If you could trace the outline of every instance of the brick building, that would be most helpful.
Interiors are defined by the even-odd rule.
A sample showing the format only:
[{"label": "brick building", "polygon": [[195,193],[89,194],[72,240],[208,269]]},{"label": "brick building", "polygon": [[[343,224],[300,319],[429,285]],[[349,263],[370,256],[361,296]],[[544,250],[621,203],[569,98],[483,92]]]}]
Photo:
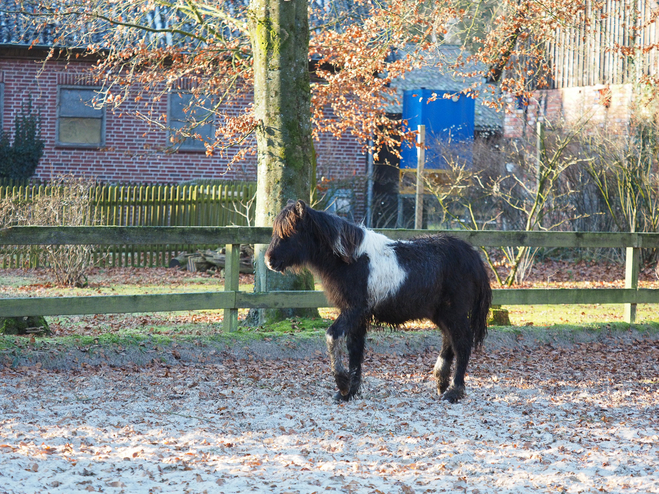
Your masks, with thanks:
[{"label": "brick building", "polygon": [[[521,138],[533,135],[538,119],[546,118],[550,122],[561,124],[593,126],[605,131],[622,134],[626,133],[635,111],[645,111],[639,98],[644,90],[657,91],[650,84],[659,77],[659,23],[657,19],[659,4],[656,0],[640,0],[636,2],[625,1],[615,2],[585,2],[583,19],[579,22],[561,29],[557,32],[554,42],[547,45],[547,56],[552,69],[551,88],[534,91],[529,99],[508,97],[508,105],[504,121],[504,136],[510,138]],[[530,76],[529,85],[535,84]]]},{"label": "brick building", "polygon": [[608,132],[625,133],[631,120],[634,106],[634,88],[632,84],[623,84],[605,85],[600,84],[591,86],[569,87],[534,91],[532,97],[523,101],[511,96],[507,97],[508,108],[504,117],[504,138],[525,138],[535,134],[538,120],[544,119],[555,124],[592,126]]},{"label": "brick building", "polygon": [[[88,176],[107,183],[179,183],[203,180],[256,181],[256,155],[251,155],[229,166],[231,157],[207,156],[202,141],[186,141],[177,149],[172,148],[169,133],[132,116],[140,104],[128,100],[118,109],[95,109],[88,103],[96,89],[87,72],[94,60],[79,58],[46,60],[48,47],[29,48],[27,44],[17,42],[6,32],[0,32],[0,125],[4,131],[12,133],[15,117],[25,102],[31,100],[32,106],[40,112],[42,124],[42,137],[45,142],[44,154],[36,171],[36,178],[46,180],[58,175],[71,173],[77,176]],[[318,165],[317,175],[327,187],[340,189],[343,199],[349,199],[353,218],[363,218],[367,163],[366,154],[360,142],[350,136],[339,139],[325,134],[315,145]],[[152,110],[172,117],[185,103],[177,92],[157,101]]]}]

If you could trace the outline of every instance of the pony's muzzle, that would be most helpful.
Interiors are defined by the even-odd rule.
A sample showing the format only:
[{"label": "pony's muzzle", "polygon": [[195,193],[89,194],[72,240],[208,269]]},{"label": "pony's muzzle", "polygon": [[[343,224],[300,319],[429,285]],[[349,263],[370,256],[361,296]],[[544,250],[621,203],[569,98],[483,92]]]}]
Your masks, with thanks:
[{"label": "pony's muzzle", "polygon": [[282,264],[272,260],[271,256],[267,253],[266,253],[264,257],[264,261],[267,268],[275,272],[280,272],[280,273],[284,271],[285,270],[281,269],[281,265],[277,266],[277,264]]}]

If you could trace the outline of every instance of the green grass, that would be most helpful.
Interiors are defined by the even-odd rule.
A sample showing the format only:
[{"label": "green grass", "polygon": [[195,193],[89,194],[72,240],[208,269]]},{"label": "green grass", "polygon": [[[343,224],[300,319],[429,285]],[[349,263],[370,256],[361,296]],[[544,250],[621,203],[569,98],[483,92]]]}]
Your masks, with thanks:
[{"label": "green grass", "polygon": [[[339,312],[335,309],[320,309],[321,319],[291,319],[259,328],[243,326],[231,334],[222,334],[222,311],[187,311],[172,313],[140,314],[121,314],[47,317],[48,322],[57,329],[57,336],[37,339],[44,342],[56,341],[61,344],[90,346],[97,343],[112,345],[139,344],[144,341],[166,344],[174,339],[191,339],[215,341],[226,339],[238,341],[281,337],[289,334],[298,338],[317,337],[323,333]],[[101,272],[90,277],[90,286],[84,289],[53,287],[44,275],[34,272],[20,273],[0,270],[0,298],[5,292],[11,296],[45,296],[125,295],[194,292],[223,290],[223,280],[217,277],[170,277],[166,274],[160,277],[142,272],[135,277],[121,274],[108,275]],[[563,329],[567,330],[628,327],[623,321],[624,305],[597,305],[550,305],[508,306],[512,327],[495,329],[506,331],[524,327]],[[637,322],[651,328],[656,326],[659,316],[656,305],[638,305]],[[431,324],[414,322],[404,326],[402,330],[409,331],[434,329]],[[0,350],[12,347],[15,337],[5,337],[0,342]],[[239,289],[250,293],[253,289],[252,284],[242,284]],[[244,317],[247,311],[239,310],[240,317]]]},{"label": "green grass", "polygon": [[[578,325],[623,322],[624,310],[624,304],[592,304],[590,305],[541,305],[505,306],[509,311],[511,324],[517,326],[525,326],[530,325],[543,326],[568,325]],[[648,304],[638,304],[636,322],[641,323],[659,322],[659,313],[656,305]]]},{"label": "green grass", "polygon": [[250,328],[246,326],[242,326],[239,330],[248,332],[253,331],[259,333],[286,334],[313,333],[324,332],[332,322],[330,319],[316,318],[312,319],[306,318],[292,318],[271,324],[266,327],[262,326],[257,328]]},{"label": "green grass", "polygon": [[170,326],[152,327],[147,330],[140,328],[125,328],[104,331],[103,325],[97,329],[98,335],[70,334],[32,339],[24,336],[10,336],[0,335],[0,353],[24,354],[33,351],[54,349],[64,350],[76,348],[91,352],[98,348],[128,349],[142,347],[144,351],[161,347],[170,347],[175,343],[209,345],[225,344],[229,346],[244,344],[255,341],[289,340],[293,338],[297,340],[308,338],[321,338],[327,328],[331,324],[330,320],[318,319],[293,318],[265,327],[240,326],[236,332],[223,333],[218,325],[214,331],[205,331],[185,332],[183,328],[174,329]]}]

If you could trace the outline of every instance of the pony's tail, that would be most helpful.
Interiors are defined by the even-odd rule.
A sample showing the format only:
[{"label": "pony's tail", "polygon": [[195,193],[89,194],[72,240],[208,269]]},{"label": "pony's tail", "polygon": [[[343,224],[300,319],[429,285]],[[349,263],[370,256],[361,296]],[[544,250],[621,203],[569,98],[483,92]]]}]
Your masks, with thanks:
[{"label": "pony's tail", "polygon": [[474,340],[473,341],[474,348],[480,348],[487,334],[487,320],[492,300],[492,292],[487,274],[484,271],[480,282],[480,288],[477,296],[474,301],[474,305],[472,310],[471,327]]}]

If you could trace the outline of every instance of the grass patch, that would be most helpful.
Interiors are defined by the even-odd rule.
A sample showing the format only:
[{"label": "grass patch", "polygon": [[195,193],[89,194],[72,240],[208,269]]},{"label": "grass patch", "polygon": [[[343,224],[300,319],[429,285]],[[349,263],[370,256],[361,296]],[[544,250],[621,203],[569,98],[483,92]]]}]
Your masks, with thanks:
[{"label": "grass patch", "polygon": [[[624,304],[591,304],[589,305],[539,305],[507,306],[503,307],[508,309],[512,325],[519,326],[535,325],[540,326],[579,325],[623,322],[624,310]],[[639,324],[659,321],[656,305],[650,304],[638,304],[637,309],[637,316],[636,320]]]},{"label": "grass patch", "polygon": [[334,322],[330,319],[320,318],[302,318],[294,317],[276,323],[270,324],[266,327],[262,326],[255,328],[244,326],[240,328],[243,331],[253,331],[258,333],[281,334],[316,333],[323,332]]},{"label": "grass patch", "polygon": [[[263,327],[240,326],[236,332],[223,334],[223,311],[218,310],[128,314],[106,314],[75,316],[56,316],[46,318],[56,336],[49,338],[37,338],[38,341],[59,341],[65,344],[90,345],[95,339],[108,345],[139,344],[145,340],[166,343],[175,339],[193,339],[206,341],[243,341],[291,335],[298,338],[315,337],[323,334],[338,314],[338,309],[320,308],[321,319],[293,318]],[[163,269],[125,269],[98,270],[89,277],[90,287],[79,289],[53,286],[45,272],[38,270],[0,270],[0,296],[17,297],[31,296],[52,297],[57,296],[124,295],[222,291],[224,287],[220,277]],[[492,330],[513,332],[526,331],[532,326],[539,330],[576,331],[580,329],[590,331],[621,331],[629,328],[623,321],[624,305],[550,305],[506,306],[510,313],[511,327],[493,327]],[[636,327],[656,328],[659,317],[655,305],[638,305]],[[391,331],[435,331],[434,326],[428,322],[411,322]],[[253,291],[252,278],[241,275],[241,290],[247,292]],[[11,346],[14,337],[0,341],[0,349],[7,345]],[[248,311],[241,309],[239,313],[241,321]],[[371,333],[389,330],[373,327]],[[555,289],[563,286],[556,282]]]},{"label": "grass patch", "polygon": [[[599,332],[613,333],[620,332],[628,332],[630,329],[630,325],[623,322],[599,322],[595,323],[575,324],[564,324],[538,325],[532,324],[521,326],[489,326],[488,331],[492,332],[494,331],[506,333],[517,334],[532,332],[545,332],[550,331],[554,333],[559,332],[573,333],[578,331]],[[648,322],[644,323],[637,323],[632,326],[633,330],[640,332],[655,333],[659,332],[659,322]]]}]

